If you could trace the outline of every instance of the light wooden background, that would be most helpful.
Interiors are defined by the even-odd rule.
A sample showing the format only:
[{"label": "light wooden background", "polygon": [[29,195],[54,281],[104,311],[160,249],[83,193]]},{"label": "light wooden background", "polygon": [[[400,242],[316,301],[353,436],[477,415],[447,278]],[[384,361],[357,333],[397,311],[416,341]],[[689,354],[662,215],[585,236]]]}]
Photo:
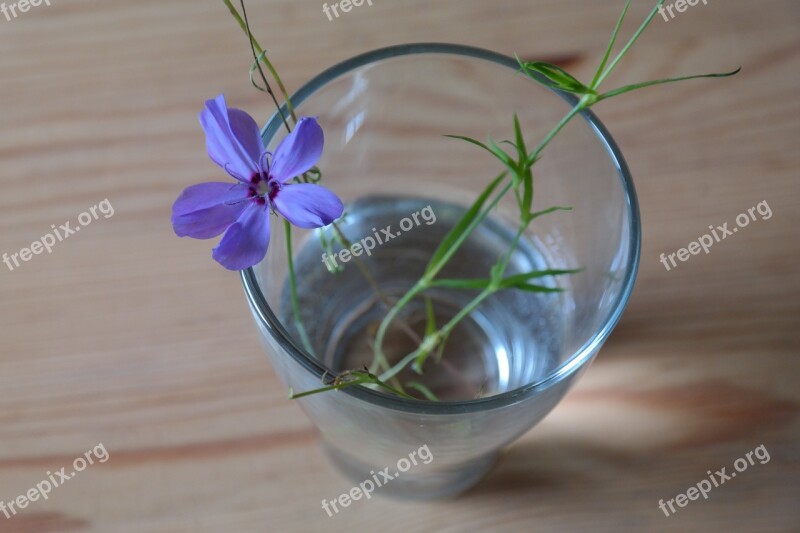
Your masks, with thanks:
[{"label": "light wooden background", "polygon": [[[0,500],[8,502],[101,441],[111,455],[107,463],[93,466],[9,520],[0,515],[0,531],[379,531],[383,532],[536,531],[800,531],[800,362],[799,210],[800,6],[796,0],[710,0],[668,22],[658,19],[612,80],[618,84],[671,75],[744,66],[738,78],[649,91],[600,105],[596,110],[619,142],[634,173],[644,219],[644,246],[639,281],[626,315],[592,368],[565,401],[541,424],[509,449],[501,463],[479,486],[458,500],[413,505],[381,499],[358,502],[329,519],[319,505],[351,487],[320,454],[311,424],[286,396],[260,349],[237,278],[209,260],[211,243],[175,239],[169,223],[169,206],[183,186],[220,176],[207,158],[196,116],[203,100],[221,92],[252,113],[267,114],[266,100],[248,85],[246,43],[219,0],[51,1],[9,22],[0,16],[0,252],[12,253],[107,197],[116,211],[12,272],[0,263]],[[410,41],[458,42],[562,63],[585,78],[591,75],[623,0],[377,0],[329,23],[318,0],[271,0],[249,4],[253,22],[289,86],[295,88],[325,67],[368,49]],[[672,252],[765,199],[774,217],[753,224],[670,273],[657,261],[661,252]],[[669,499],[763,443],[772,457],[668,518],[657,508],[658,499]],[[630,22],[640,19],[651,2],[636,1]]]}]

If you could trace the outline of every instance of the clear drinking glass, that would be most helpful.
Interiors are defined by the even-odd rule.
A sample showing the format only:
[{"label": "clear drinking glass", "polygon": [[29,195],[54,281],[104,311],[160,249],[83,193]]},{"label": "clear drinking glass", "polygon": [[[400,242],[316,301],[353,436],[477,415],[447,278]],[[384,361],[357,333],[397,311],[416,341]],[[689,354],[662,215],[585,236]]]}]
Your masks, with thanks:
[{"label": "clear drinking glass", "polygon": [[[326,376],[369,364],[370,340],[387,308],[360,270],[366,267],[386,299],[398,298],[419,278],[436,245],[502,167],[482,149],[442,135],[455,134],[478,138],[513,139],[513,115],[517,113],[529,147],[535,146],[575,104],[574,97],[545,88],[519,73],[516,60],[480,49],[445,44],[415,44],[386,48],[355,57],[318,75],[292,98],[299,115],[318,117],[327,137],[320,165],[323,184],[336,192],[347,205],[341,230],[353,244],[383,235],[386,242],[344,264],[344,271],[333,275],[323,262],[321,239],[336,240],[332,228],[310,231],[293,229],[292,239],[301,313],[313,350],[304,350],[293,321],[283,224],[273,223],[269,253],[262,263],[242,273],[246,296],[273,365],[282,380],[296,392],[319,388]],[[504,290],[485,301],[451,336],[441,365],[430,365],[418,379],[438,395],[441,402],[407,400],[361,386],[306,397],[298,401],[319,430],[324,447],[335,464],[356,484],[389,467],[389,474],[401,474],[375,492],[422,499],[452,495],[471,487],[491,466],[499,450],[531,428],[553,408],[595,356],[617,322],[632,291],[640,250],[640,224],[634,187],[624,161],[612,138],[591,112],[584,112],[565,126],[535,166],[535,211],[556,205],[573,207],[535,220],[510,261],[509,274],[544,268],[582,268],[581,273],[543,281],[566,290],[558,295]],[[439,277],[462,278],[487,277],[490,266],[507,248],[516,230],[517,204],[510,193],[453,258]],[[430,292],[439,325],[453,316],[474,293],[439,290]],[[406,331],[396,327],[388,334],[385,351],[397,358],[415,348]],[[421,334],[425,325],[424,302],[415,300],[401,317],[410,330]],[[397,462],[425,445],[433,460],[398,473]],[[280,118],[274,115],[264,130],[264,142],[272,150],[285,135]],[[389,225],[393,239],[381,231]]]}]

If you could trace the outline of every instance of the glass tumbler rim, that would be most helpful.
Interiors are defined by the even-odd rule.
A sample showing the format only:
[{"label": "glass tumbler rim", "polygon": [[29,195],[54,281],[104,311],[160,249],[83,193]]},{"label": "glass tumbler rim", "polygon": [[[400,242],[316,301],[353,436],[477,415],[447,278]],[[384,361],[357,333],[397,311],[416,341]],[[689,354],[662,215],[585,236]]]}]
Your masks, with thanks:
[{"label": "glass tumbler rim", "polygon": [[[384,408],[427,415],[451,415],[495,409],[518,403],[534,396],[566,379],[589,362],[619,321],[632,292],[639,265],[641,248],[641,224],[637,198],[631,175],[620,149],[608,131],[592,111],[587,109],[580,114],[603,144],[620,178],[627,207],[630,226],[629,237],[629,254],[622,286],[610,313],[591,337],[567,359],[543,378],[515,389],[480,399],[453,401],[441,401],[411,400],[382,393],[359,385],[336,391]],[[515,58],[480,48],[448,43],[410,43],[381,48],[361,54],[330,67],[303,85],[291,98],[296,107],[334,79],[364,66],[388,59],[405,56],[437,54],[451,55],[484,60],[519,71],[519,65]],[[321,380],[323,375],[337,375],[313,357],[291,337],[269,305],[252,267],[240,272],[245,294],[257,320],[284,350],[305,369]],[[266,146],[283,125],[280,115],[275,112],[262,131],[262,137]],[[579,101],[574,95],[550,89],[573,106]]]}]

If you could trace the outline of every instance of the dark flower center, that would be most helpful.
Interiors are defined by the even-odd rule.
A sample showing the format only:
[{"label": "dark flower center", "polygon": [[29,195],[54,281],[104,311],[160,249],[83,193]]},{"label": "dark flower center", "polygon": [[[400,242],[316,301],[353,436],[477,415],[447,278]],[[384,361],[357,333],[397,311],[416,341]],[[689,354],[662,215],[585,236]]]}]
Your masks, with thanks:
[{"label": "dark flower center", "polygon": [[268,195],[270,202],[272,202],[279,191],[281,187],[279,183],[276,181],[271,181],[269,184],[269,191]]},{"label": "dark flower center", "polygon": [[277,191],[273,192],[275,185],[271,182],[267,181],[262,174],[258,173],[252,176],[250,180],[251,185],[248,189],[248,197],[254,200],[260,205],[266,205],[266,197],[268,193],[269,195],[270,202]]}]

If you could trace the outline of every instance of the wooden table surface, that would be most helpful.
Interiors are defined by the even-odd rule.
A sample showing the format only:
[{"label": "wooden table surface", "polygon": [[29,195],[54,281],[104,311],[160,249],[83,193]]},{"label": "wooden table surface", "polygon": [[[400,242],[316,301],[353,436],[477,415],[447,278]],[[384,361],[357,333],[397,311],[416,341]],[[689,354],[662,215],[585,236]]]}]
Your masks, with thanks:
[{"label": "wooden table surface", "polygon": [[[206,157],[197,115],[203,100],[223,91],[238,105],[265,117],[270,108],[247,81],[248,49],[220,0],[112,2],[51,0],[0,24],[0,253],[12,254],[106,198],[115,211],[12,270],[0,263],[0,501],[8,503],[101,443],[109,455],[9,518],[0,515],[0,531],[379,531],[383,532],[530,531],[800,531],[800,389],[799,170],[800,166],[800,4],[795,0],[708,0],[666,22],[659,16],[611,81],[618,84],[671,75],[744,66],[737,78],[653,89],[600,105],[595,109],[622,147],[634,175],[643,215],[643,253],[638,282],[626,314],[592,368],[548,418],[508,449],[498,466],[475,489],[453,501],[413,504],[379,498],[358,502],[330,519],[319,504],[351,488],[323,456],[308,418],[289,400],[262,352],[237,278],[209,260],[210,242],[177,240],[168,221],[170,205],[183,186],[220,177]],[[377,0],[329,22],[317,0],[271,0],[250,3],[251,21],[292,89],[328,66],[368,49],[412,41],[457,42],[559,62],[590,78],[623,2],[578,0]],[[660,254],[673,252],[764,200],[774,212],[668,273],[659,261]],[[771,456],[668,518],[657,501],[674,497],[762,444]],[[635,1],[627,33],[652,3]]]}]

